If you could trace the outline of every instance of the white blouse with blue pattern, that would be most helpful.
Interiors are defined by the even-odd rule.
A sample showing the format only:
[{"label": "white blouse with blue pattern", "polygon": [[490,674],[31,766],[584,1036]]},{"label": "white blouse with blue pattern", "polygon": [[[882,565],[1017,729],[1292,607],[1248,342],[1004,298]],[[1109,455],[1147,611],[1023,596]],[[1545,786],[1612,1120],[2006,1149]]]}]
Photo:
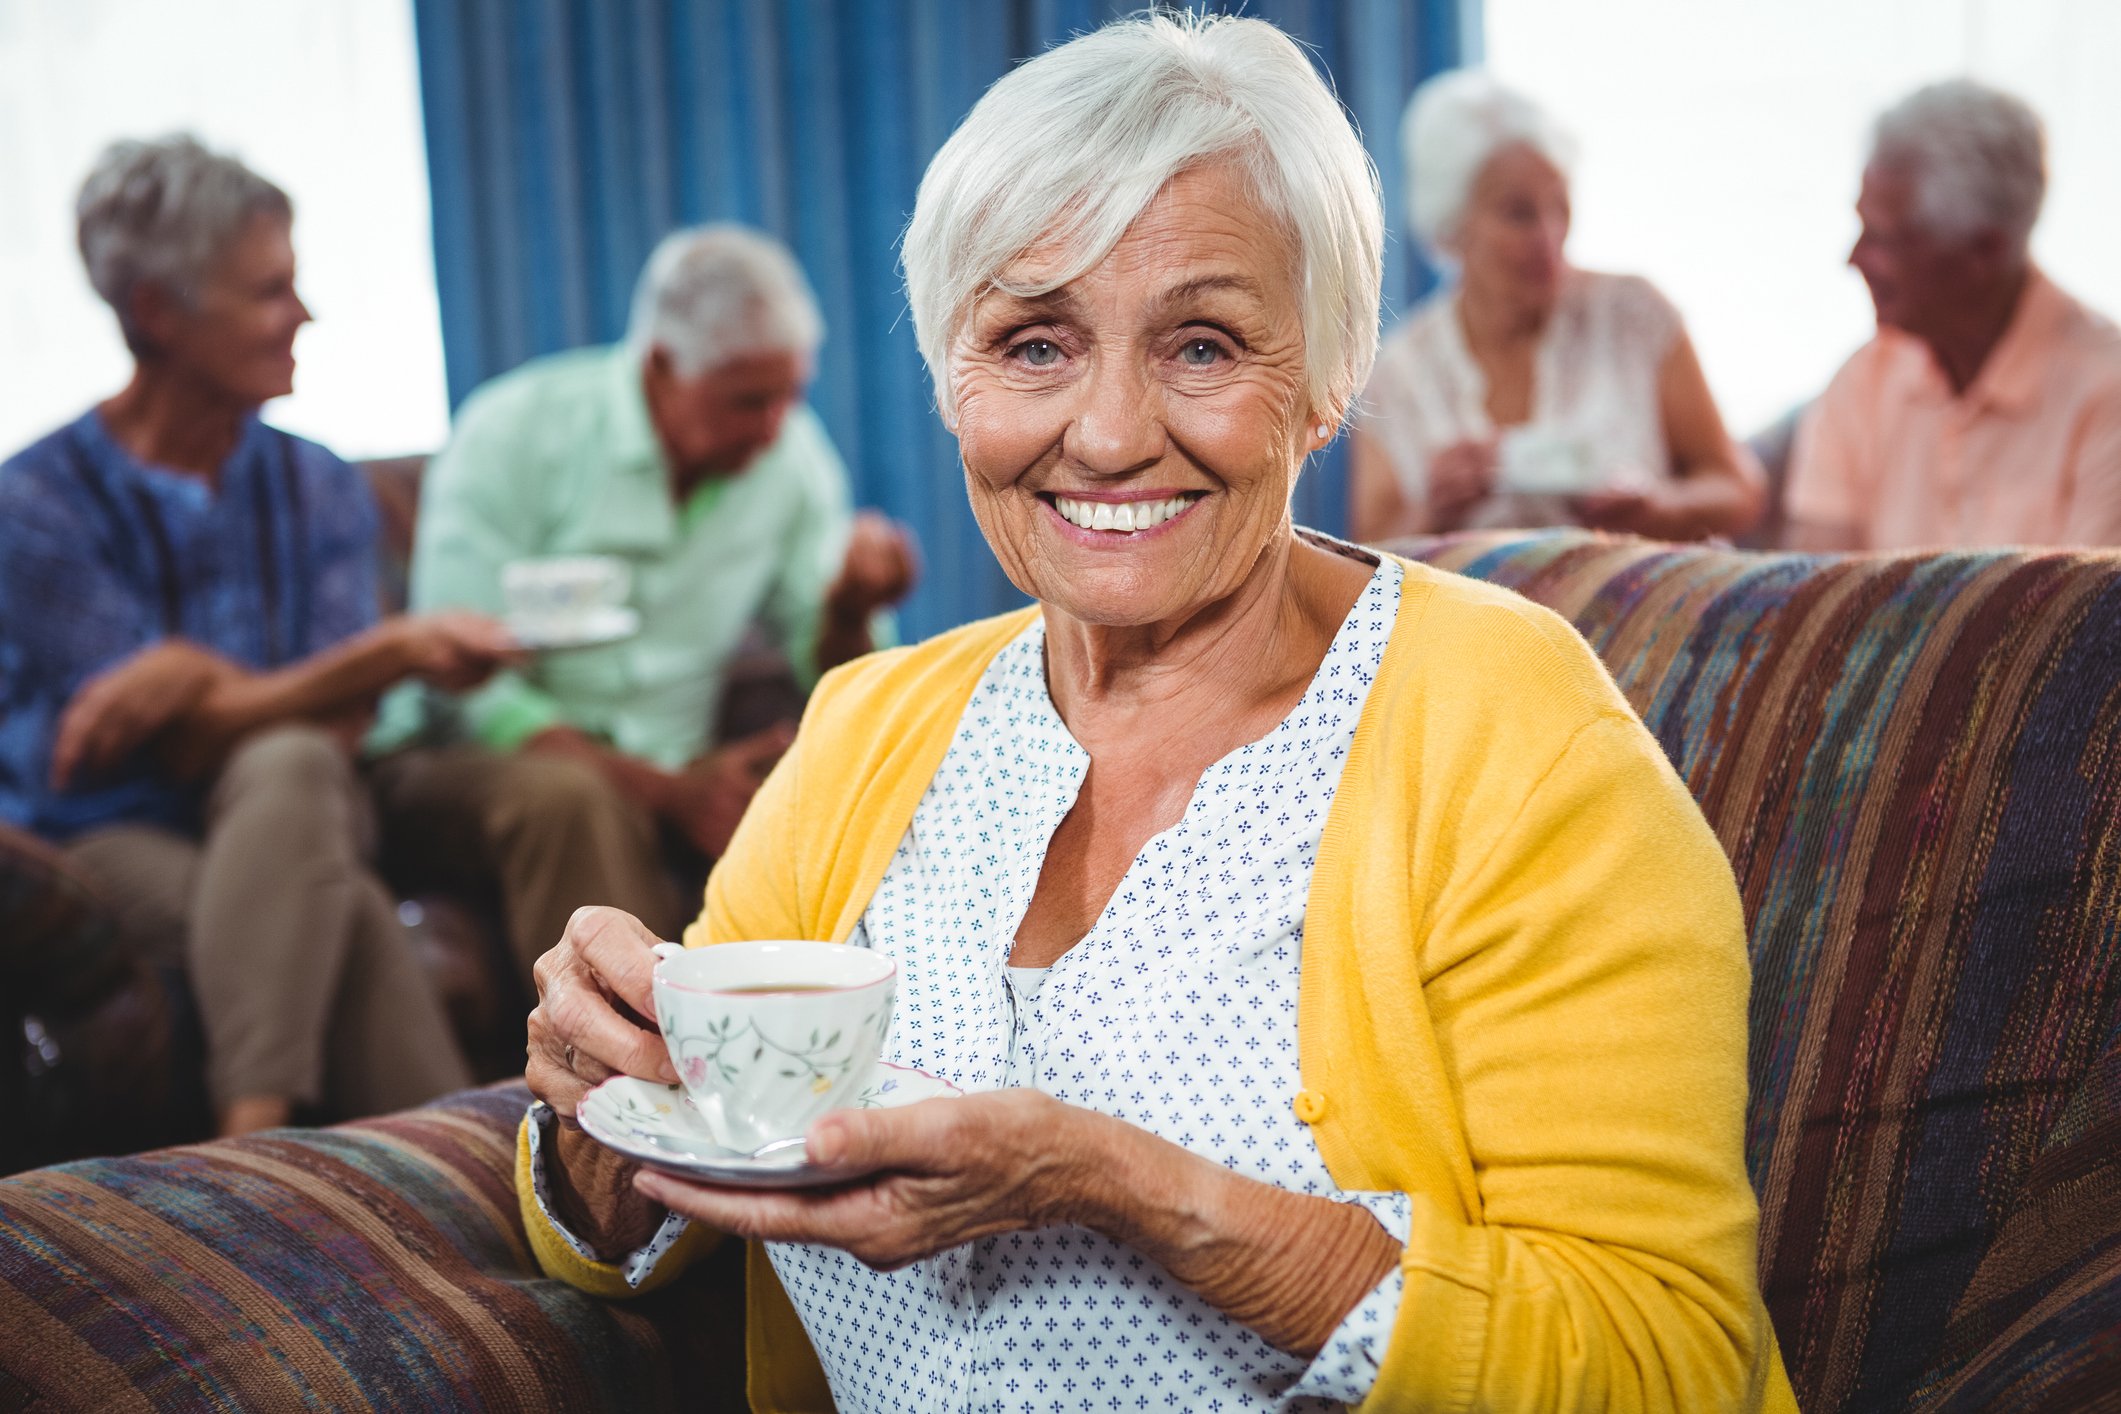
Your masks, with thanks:
[{"label": "white blouse with blue pattern", "polygon": [[[1046,687],[1042,620],[1005,646],[976,685],[947,754],[850,942],[889,953],[900,964],[899,1001],[885,1056],[978,1091],[1022,1084],[1131,1122],[1260,1181],[1363,1206],[1402,1244],[1411,1221],[1405,1194],[1339,1191],[1291,1102],[1300,1089],[1296,1007],[1306,896],[1328,808],[1398,609],[1403,571],[1388,559],[1375,570],[1298,705],[1267,735],[1230,753],[1204,771],[1181,820],[1145,845],[1090,932],[1047,970],[1008,969],[1015,929],[1030,904],[1050,837],[1073,805],[1090,760],[1058,716]],[[846,1411],[1327,1410],[1368,1396],[1399,1308],[1402,1281],[1396,1266],[1309,1361],[1276,1349],[1128,1248],[1089,1230],[1063,1228],[1000,1234],[884,1274],[835,1249],[774,1243],[768,1252],[822,1359],[838,1407]],[[674,1221],[626,1269],[641,1280],[676,1235]]]}]

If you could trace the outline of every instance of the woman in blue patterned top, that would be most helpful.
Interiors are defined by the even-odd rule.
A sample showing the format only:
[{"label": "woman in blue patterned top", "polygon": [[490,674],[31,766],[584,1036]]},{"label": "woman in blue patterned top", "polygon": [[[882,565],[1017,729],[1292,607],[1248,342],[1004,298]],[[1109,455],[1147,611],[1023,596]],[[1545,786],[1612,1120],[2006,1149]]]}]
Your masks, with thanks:
[{"label": "woman in blue patterned top", "polygon": [[463,614],[377,621],[376,514],[360,474],[322,447],[265,425],[258,407],[292,390],[295,334],[311,317],[295,290],[290,201],[277,186],[186,137],[114,144],[85,181],[78,203],[79,243],[93,285],[115,311],[136,366],[124,390],[0,464],[0,818],[61,843],[148,949],[183,948],[207,1031],[211,1090],[224,1134],[283,1124],[299,1105],[365,1113],[417,1102],[466,1081],[466,1069],[390,902],[365,862],[373,826],[350,756],[378,693],[407,676],[467,687],[504,660],[508,640],[495,623]]}]

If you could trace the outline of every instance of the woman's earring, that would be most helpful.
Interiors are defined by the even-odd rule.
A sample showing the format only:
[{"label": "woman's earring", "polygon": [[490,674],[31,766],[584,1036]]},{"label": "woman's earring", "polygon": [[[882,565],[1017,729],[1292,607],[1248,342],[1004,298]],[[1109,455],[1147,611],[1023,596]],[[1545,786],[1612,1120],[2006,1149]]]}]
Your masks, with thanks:
[{"label": "woman's earring", "polygon": [[1318,439],[1322,441],[1329,439],[1331,430],[1328,424],[1324,423],[1319,423],[1314,431]]}]

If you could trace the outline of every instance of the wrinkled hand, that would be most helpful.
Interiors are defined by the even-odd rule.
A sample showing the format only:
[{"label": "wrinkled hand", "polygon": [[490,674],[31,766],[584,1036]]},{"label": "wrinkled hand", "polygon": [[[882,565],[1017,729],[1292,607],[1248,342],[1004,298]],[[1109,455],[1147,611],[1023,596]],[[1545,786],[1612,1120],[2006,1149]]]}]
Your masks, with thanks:
[{"label": "wrinkled hand", "polygon": [[1086,1125],[1102,1120],[1035,1090],[1010,1089],[881,1110],[839,1110],[813,1121],[806,1135],[806,1150],[812,1161],[872,1177],[839,1187],[798,1190],[741,1190],[702,1185],[643,1170],[633,1179],[639,1192],[676,1211],[746,1238],[826,1245],[844,1250],[874,1269],[893,1270],[983,1236],[1064,1222],[1077,1190],[1096,1162],[1082,1138]]},{"label": "wrinkled hand", "polygon": [[1461,441],[1442,448],[1432,457],[1428,470],[1428,499],[1432,517],[1440,528],[1454,528],[1473,505],[1493,492],[1499,467],[1497,443],[1494,439]]},{"label": "wrinkled hand", "polygon": [[1683,538],[1677,506],[1670,505],[1668,495],[1660,488],[1632,488],[1593,492],[1573,498],[1571,505],[1580,522],[1589,528],[1661,539]]},{"label": "wrinkled hand", "polygon": [[503,624],[486,616],[458,610],[406,616],[391,621],[408,676],[416,677],[446,691],[462,691],[478,685],[502,667],[522,661],[522,652]]},{"label": "wrinkled hand", "polygon": [[574,912],[560,941],[533,965],[539,1003],[529,1016],[526,1079],[533,1093],[571,1121],[581,1098],[598,1083],[620,1073],[672,1084],[678,1080],[659,1032],[642,1022],[654,1017],[652,979],[657,939],[637,918],[615,908],[585,907]]},{"label": "wrinkled hand", "polygon": [[647,1241],[661,1218],[651,1204],[629,1186],[634,1164],[592,1140],[576,1123],[578,1105],[591,1088],[618,1073],[668,1084],[678,1081],[661,1035],[642,1020],[654,1017],[652,978],[656,937],[635,918],[615,908],[586,907],[575,911],[560,941],[532,968],[540,999],[529,1018],[525,1078],[533,1094],[553,1107],[562,1119],[547,1171],[559,1217],[577,1237],[609,1256],[629,1251]]},{"label": "wrinkled hand", "polygon": [[172,638],[149,646],[90,679],[67,705],[56,728],[50,773],[53,789],[65,790],[77,777],[95,775],[112,767],[197,704],[218,679],[237,670],[221,658],[192,643]]},{"label": "wrinkled hand", "polygon": [[684,769],[675,780],[666,814],[700,852],[715,859],[725,852],[736,827],[757,790],[794,739],[794,727],[779,722],[755,734],[721,746]]},{"label": "wrinkled hand", "polygon": [[825,596],[827,611],[838,618],[864,621],[873,611],[897,603],[910,591],[920,575],[920,560],[909,531],[882,514],[865,510],[856,516],[840,572]]}]

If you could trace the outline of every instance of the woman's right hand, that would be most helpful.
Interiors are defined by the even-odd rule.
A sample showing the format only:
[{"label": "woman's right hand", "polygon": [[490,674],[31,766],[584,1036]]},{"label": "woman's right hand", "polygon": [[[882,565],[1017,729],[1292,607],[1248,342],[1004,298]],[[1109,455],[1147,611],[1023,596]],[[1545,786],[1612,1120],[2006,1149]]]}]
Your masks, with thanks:
[{"label": "woman's right hand", "polygon": [[652,974],[659,939],[635,917],[612,907],[583,907],[574,912],[558,944],[538,959],[532,970],[540,998],[528,1021],[528,1059],[525,1076],[532,1091],[572,1124],[580,1100],[592,1087],[618,1073],[675,1085],[678,1079],[659,1031],[654,1029]]},{"label": "woman's right hand", "polygon": [[545,1161],[557,1218],[577,1237],[606,1258],[615,1258],[646,1244],[662,1218],[662,1210],[632,1187],[635,1164],[594,1141],[575,1121],[579,1102],[593,1086],[619,1072],[672,1085],[678,1081],[660,1034],[646,1021],[654,1016],[652,976],[657,938],[633,916],[611,907],[584,907],[571,917],[561,940],[534,965],[539,1002],[530,1016],[526,1080],[533,1093],[555,1109],[561,1121]]},{"label": "woman's right hand", "polygon": [[480,684],[500,668],[521,663],[525,656],[506,626],[484,615],[461,611],[442,611],[400,616],[385,623],[400,658],[400,674],[422,680],[445,691],[465,691]]},{"label": "woman's right hand", "polygon": [[1476,503],[1493,493],[1498,467],[1498,453],[1496,440],[1463,440],[1440,449],[1430,460],[1427,491],[1431,523],[1438,530],[1457,528]]}]

